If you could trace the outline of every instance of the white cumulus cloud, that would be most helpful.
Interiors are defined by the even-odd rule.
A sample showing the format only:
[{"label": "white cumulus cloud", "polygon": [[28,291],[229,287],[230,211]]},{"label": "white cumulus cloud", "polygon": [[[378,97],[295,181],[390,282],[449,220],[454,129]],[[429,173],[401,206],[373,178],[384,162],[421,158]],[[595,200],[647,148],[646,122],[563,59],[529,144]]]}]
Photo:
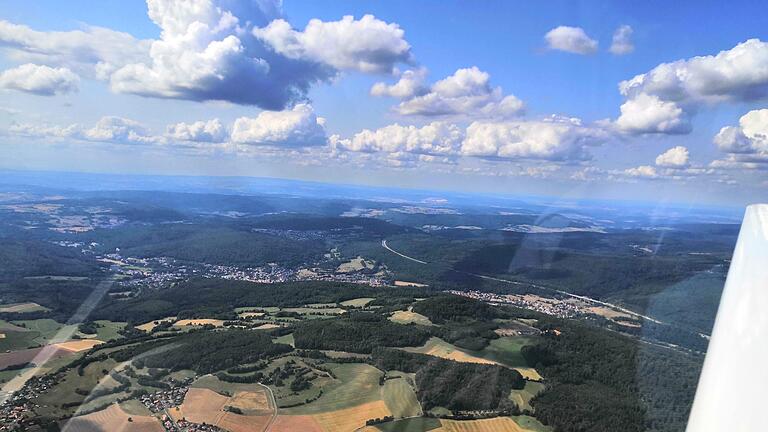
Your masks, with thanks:
[{"label": "white cumulus cloud", "polygon": [[228,131],[218,118],[206,121],[198,121],[191,123],[186,123],[182,122],[167,126],[166,137],[173,140],[182,141],[201,142],[216,143],[225,142],[229,137]]},{"label": "white cumulus cloud", "polygon": [[311,61],[329,65],[340,70],[355,70],[368,73],[393,73],[396,63],[406,63],[411,61],[411,47],[404,38],[404,32],[396,23],[387,23],[371,15],[365,15],[357,21],[351,16],[345,16],[339,21],[324,22],[317,19],[311,19],[303,31],[294,30],[288,22],[282,19],[276,19],[265,27],[253,29],[253,35],[264,41],[277,52],[291,59]]},{"label": "white cumulus cloud", "polygon": [[[458,69],[454,74],[432,84],[428,89],[422,86],[418,76],[414,74],[404,75],[399,82],[391,86],[380,83],[375,85],[371,90],[372,94],[377,95],[398,96],[393,92],[399,92],[403,101],[395,108],[400,115],[429,117],[446,116],[455,116],[497,118],[507,118],[520,115],[524,110],[524,103],[513,95],[504,95],[501,88],[490,86],[490,75],[476,67]],[[410,81],[403,84],[403,79]]]},{"label": "white cumulus cloud", "polygon": [[614,31],[612,38],[612,43],[609,49],[610,52],[616,55],[624,55],[633,52],[635,47],[632,41],[633,28],[628,25],[621,25]]},{"label": "white cumulus cloud", "polygon": [[455,125],[443,122],[433,122],[422,127],[417,127],[412,125],[404,126],[393,124],[374,130],[366,129],[356,134],[350,139],[342,140],[335,136],[332,142],[338,148],[350,151],[363,152],[409,153],[414,154],[443,156],[452,155],[458,152],[463,136],[463,131]]},{"label": "white cumulus cloud", "polygon": [[324,145],[328,142],[324,126],[324,119],[317,117],[311,106],[304,104],[298,104],[292,109],[278,112],[264,111],[253,118],[247,117],[241,117],[236,120],[232,128],[231,139],[234,143],[262,146],[285,147],[303,147]]},{"label": "white cumulus cloud", "polygon": [[663,63],[646,73],[638,75],[631,79],[620,83],[620,90],[623,95],[630,98],[640,94],[654,95],[664,100],[674,101],[684,103],[735,101],[745,101],[761,99],[768,95],[768,43],[755,39],[750,39],[729,50],[722,51],[716,55],[700,56],[669,63]]},{"label": "white cumulus cloud", "polygon": [[627,169],[623,172],[628,176],[632,177],[651,178],[655,178],[659,177],[659,173],[657,171],[655,167],[647,165],[644,165],[636,167]]},{"label": "white cumulus cloud", "polygon": [[3,71],[0,75],[0,88],[11,89],[39,95],[48,96],[70,93],[78,91],[80,77],[66,67],[54,68],[47,66],[28,63],[14,68]]},{"label": "white cumulus cloud", "polygon": [[571,53],[584,55],[596,53],[598,46],[598,42],[590,38],[583,29],[579,27],[559,26],[549,31],[545,36],[545,40],[549,48],[555,50],[563,51]]},{"label": "white cumulus cloud", "polygon": [[424,68],[413,70],[407,70],[400,75],[399,79],[396,83],[389,85],[382,82],[375,83],[370,90],[371,96],[386,97],[391,97],[401,99],[408,99],[425,93],[429,90],[425,85],[427,70]]},{"label": "white cumulus cloud", "polygon": [[683,146],[676,146],[669,149],[656,157],[655,162],[657,166],[675,168],[684,167],[689,164],[689,152],[687,148]]},{"label": "white cumulus cloud", "polygon": [[765,100],[768,96],[768,44],[758,39],[750,39],[715,55],[699,56],[658,65],[650,71],[619,83],[619,90],[626,99],[621,109],[622,113],[617,122],[619,128],[632,133],[687,133],[691,130],[689,119],[700,108],[721,103],[732,103]]},{"label": "white cumulus cloud", "polygon": [[673,134],[682,134],[690,132],[691,127],[688,114],[674,102],[665,101],[654,95],[641,94],[621,104],[620,108],[621,114],[614,124],[623,132],[634,134],[658,133]]},{"label": "white cumulus cloud", "polygon": [[559,161],[572,160],[583,160],[589,158],[586,147],[600,144],[607,139],[607,133],[601,129],[582,125],[578,119],[572,119],[555,117],[547,120],[531,121],[484,122],[474,122],[466,129],[466,137],[462,144],[461,155],[509,159],[535,159]]},{"label": "white cumulus cloud", "polygon": [[723,128],[715,135],[714,142],[721,151],[734,155],[734,159],[753,162],[759,160],[768,159],[768,109],[760,109],[758,110],[753,110],[740,117],[738,126],[727,126]]}]

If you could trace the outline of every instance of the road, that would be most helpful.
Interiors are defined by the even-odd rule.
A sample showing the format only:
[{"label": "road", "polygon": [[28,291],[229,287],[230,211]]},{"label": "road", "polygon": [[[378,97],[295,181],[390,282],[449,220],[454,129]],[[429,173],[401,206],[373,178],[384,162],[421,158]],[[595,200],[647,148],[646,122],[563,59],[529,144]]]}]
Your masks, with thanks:
[{"label": "road", "polygon": [[[522,282],[504,279],[492,276],[467,272],[462,272],[480,278],[514,285],[530,287],[541,290],[558,293],[562,295],[569,296],[587,302],[611,308],[621,312],[659,324],[663,323],[651,317],[630,310],[614,304],[602,301],[585,296],[579,295],[529,282]],[[428,263],[406,255],[394,250],[387,245],[386,240],[382,240],[381,245],[390,252],[407,259],[425,265]]]},{"label": "road", "polygon": [[275,396],[274,396],[273,392],[270,387],[262,384],[259,384],[266,388],[271,401],[271,403],[274,408],[273,413],[269,421],[265,427],[264,432],[268,432],[270,428],[276,419],[278,414],[278,407]]},{"label": "road", "polygon": [[387,245],[386,240],[382,240],[381,244],[384,248],[393,253],[399,256],[409,260],[415,262],[425,265],[429,263],[416,259],[403,254],[392,249]]}]

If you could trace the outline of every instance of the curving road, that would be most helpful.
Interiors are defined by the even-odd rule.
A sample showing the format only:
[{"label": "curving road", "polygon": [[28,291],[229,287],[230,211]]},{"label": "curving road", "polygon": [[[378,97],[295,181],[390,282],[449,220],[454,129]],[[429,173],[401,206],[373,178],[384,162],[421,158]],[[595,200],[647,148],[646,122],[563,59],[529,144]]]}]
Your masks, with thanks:
[{"label": "curving road", "polygon": [[381,244],[384,248],[393,253],[403,258],[422,264],[428,264],[427,262],[416,259],[403,254],[394,250],[387,245],[386,240],[382,240]]},{"label": "curving road", "polygon": [[[565,291],[539,285],[534,283],[514,281],[481,274],[466,272],[462,272],[480,278],[515,285],[532,287],[538,289],[546,291],[554,292],[594,304],[608,307],[628,314],[636,317],[645,319],[658,324],[662,324],[662,322],[651,317],[630,310],[614,304],[602,301],[585,296],[575,294]],[[406,255],[394,250],[387,245],[386,240],[382,240],[381,245],[389,251],[403,258],[425,265],[428,263]]]}]

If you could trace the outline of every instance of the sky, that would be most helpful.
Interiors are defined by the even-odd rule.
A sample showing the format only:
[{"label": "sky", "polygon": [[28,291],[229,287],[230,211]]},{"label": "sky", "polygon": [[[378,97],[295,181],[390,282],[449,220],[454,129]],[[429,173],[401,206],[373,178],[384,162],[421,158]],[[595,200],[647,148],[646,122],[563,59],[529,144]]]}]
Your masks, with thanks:
[{"label": "sky", "polygon": [[489,193],[737,205],[768,200],[768,16],[760,2],[572,1],[522,2],[500,1],[327,1],[269,0],[29,1],[6,0],[0,4],[0,168],[114,173],[263,176],[357,184]]}]

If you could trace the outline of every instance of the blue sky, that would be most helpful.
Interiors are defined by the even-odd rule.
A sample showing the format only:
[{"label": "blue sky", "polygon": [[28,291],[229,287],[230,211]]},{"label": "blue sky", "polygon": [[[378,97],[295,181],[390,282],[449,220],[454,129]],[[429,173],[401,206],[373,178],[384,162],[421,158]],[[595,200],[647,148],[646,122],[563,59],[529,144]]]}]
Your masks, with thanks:
[{"label": "blue sky", "polygon": [[[3,132],[2,168],[147,173],[275,176],[339,182],[469,190],[481,192],[612,197],[737,204],[768,199],[768,116],[767,105],[768,69],[768,17],[761,2],[563,1],[546,2],[472,1],[285,1],[280,7],[264,0],[258,13],[249,0],[194,0],[205,13],[191,18],[172,8],[174,0],[153,0],[154,18],[148,16],[148,5],[138,1],[7,1],[0,4],[0,74],[0,127]],[[372,96],[371,89],[375,83],[395,84],[407,69],[421,74],[416,90],[398,97]],[[205,49],[233,36],[242,44],[242,54],[200,57]],[[629,52],[611,53],[612,39],[619,26],[630,26]],[[127,34],[121,43],[96,35],[89,25]],[[644,73],[646,78],[622,94],[618,83]],[[187,43],[196,21],[211,29]],[[657,72],[667,62],[681,79]],[[189,128],[198,121],[217,131],[211,133]],[[219,19],[228,12],[238,20],[236,26]],[[474,87],[460,86],[459,69]],[[160,20],[174,27],[161,36]],[[346,28],[339,20],[348,14],[354,17]],[[500,102],[505,98],[520,105],[512,109]],[[305,26],[316,19],[315,33]],[[82,54],[96,46],[95,55]]]}]

